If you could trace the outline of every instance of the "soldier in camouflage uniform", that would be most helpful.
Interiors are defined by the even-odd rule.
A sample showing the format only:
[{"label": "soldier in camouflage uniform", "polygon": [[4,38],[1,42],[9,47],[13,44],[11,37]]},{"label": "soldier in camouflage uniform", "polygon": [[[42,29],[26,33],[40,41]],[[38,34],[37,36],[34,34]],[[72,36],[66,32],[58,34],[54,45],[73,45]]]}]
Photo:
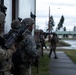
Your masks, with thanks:
[{"label": "soldier in camouflage uniform", "polygon": [[[7,49],[7,50],[5,50],[1,47],[3,43],[3,32],[0,30],[0,75],[11,75],[11,72],[10,72],[11,66],[12,66],[11,57],[12,57],[12,55],[15,52],[16,49],[15,49],[15,46],[14,45],[11,47],[11,49]],[[2,26],[4,24],[4,21],[5,21],[5,14],[1,12],[0,12],[0,26]],[[1,28],[0,28],[1,29]]]},{"label": "soldier in camouflage uniform", "polygon": [[21,63],[19,67],[20,67],[20,75],[31,75],[31,66],[35,61],[36,57],[38,56],[38,52],[36,48],[36,45],[34,37],[31,35],[32,29],[33,29],[34,21],[32,18],[26,18],[22,20],[22,25],[27,25],[28,27],[26,28],[28,28],[27,32],[24,32],[23,37],[24,38],[22,42],[21,42],[19,46],[19,50],[21,54],[22,65]]},{"label": "soldier in camouflage uniform", "polygon": [[39,51],[39,49],[41,46],[40,39],[39,34],[40,36],[40,31],[39,30],[35,30],[34,33],[34,35],[36,43],[36,47]]},{"label": "soldier in camouflage uniform", "polygon": [[[13,53],[12,58],[13,65],[11,69],[11,73],[15,75],[19,75],[19,66],[18,68],[19,65],[18,64],[20,63],[20,59],[19,50],[18,52],[19,45],[23,38],[24,37],[20,36],[19,37],[16,41],[15,43],[16,51]],[[14,29],[16,32],[21,25],[21,22],[18,20],[13,20],[13,22],[11,24],[11,29],[8,34],[9,36],[12,32],[13,34]],[[18,55],[19,55],[19,56],[18,57]]]}]

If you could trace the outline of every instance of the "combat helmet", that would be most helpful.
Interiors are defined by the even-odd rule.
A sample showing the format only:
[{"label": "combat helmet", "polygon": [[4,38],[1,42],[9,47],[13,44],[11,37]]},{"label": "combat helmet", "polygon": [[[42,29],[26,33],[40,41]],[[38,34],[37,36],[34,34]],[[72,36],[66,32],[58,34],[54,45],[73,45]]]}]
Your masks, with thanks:
[{"label": "combat helmet", "polygon": [[13,20],[13,22],[11,24],[11,28],[14,29],[18,29],[16,28],[20,27],[21,23],[19,20]]},{"label": "combat helmet", "polygon": [[25,25],[31,26],[31,25],[35,23],[34,20],[35,19],[30,18],[26,18],[22,20],[22,24]]}]

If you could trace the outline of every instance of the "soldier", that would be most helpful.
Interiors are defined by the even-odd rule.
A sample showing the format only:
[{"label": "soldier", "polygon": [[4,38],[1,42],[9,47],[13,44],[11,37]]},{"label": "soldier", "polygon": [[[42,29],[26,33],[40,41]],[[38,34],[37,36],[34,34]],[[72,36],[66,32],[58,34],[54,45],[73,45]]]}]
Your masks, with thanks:
[{"label": "soldier", "polygon": [[[14,45],[11,46],[11,48],[6,50],[5,48],[5,51],[2,47],[3,43],[4,43],[3,36],[3,32],[1,31],[2,29],[0,27],[0,75],[11,75],[11,72],[10,72],[12,64],[11,57],[12,59],[12,55],[15,51],[16,50]],[[2,26],[4,24],[5,20],[5,14],[1,12],[0,13],[0,26]]]},{"label": "soldier", "polygon": [[49,59],[52,53],[53,51],[55,56],[54,58],[57,59],[58,58],[56,52],[56,45],[58,42],[58,38],[56,33],[52,33],[53,35],[50,41],[51,47],[49,55]]},{"label": "soldier", "polygon": [[20,27],[21,23],[19,20],[13,20],[13,22],[11,24],[11,28],[14,29],[18,29],[16,28]]},{"label": "soldier", "polygon": [[21,57],[23,60],[24,64],[22,64],[20,65],[21,69],[21,75],[31,75],[31,66],[35,61],[36,56],[38,56],[38,52],[36,48],[36,45],[35,40],[33,36],[31,34],[34,24],[34,20],[31,18],[25,18],[22,22],[22,24],[27,25],[28,25],[28,30],[25,34],[24,32],[24,36],[23,34],[24,38],[22,42],[21,41],[20,49]]},{"label": "soldier", "polygon": [[36,49],[38,49],[38,51],[41,46],[40,39],[39,34],[40,36],[40,31],[39,30],[35,30],[34,33],[35,40],[36,42]]},{"label": "soldier", "polygon": [[[20,35],[16,41],[15,45],[16,49],[16,52],[13,53],[12,58],[13,65],[11,69],[11,73],[15,75],[19,75],[19,66],[18,68],[20,61],[20,55],[18,50],[20,42],[22,41],[23,37],[21,36]],[[17,31],[20,26],[21,26],[21,22],[18,20],[13,20],[13,22],[11,24],[11,29],[8,34],[9,35],[15,31]]]},{"label": "soldier", "polygon": [[[16,71],[15,74],[16,75],[31,75],[31,66],[35,61],[35,60],[38,55],[38,51],[37,51],[34,37],[31,35],[33,26],[34,24],[34,20],[31,18],[26,18],[22,20],[21,25],[25,25],[26,26],[27,24],[27,32],[25,29],[25,32],[23,34],[23,40],[20,42],[19,47],[17,51],[20,53],[18,53],[19,57],[18,55],[19,58],[18,60],[19,62],[20,63],[16,62],[15,61],[15,66],[16,64],[15,68],[19,69],[14,71]],[[17,60],[16,59],[16,61],[17,61]]]}]

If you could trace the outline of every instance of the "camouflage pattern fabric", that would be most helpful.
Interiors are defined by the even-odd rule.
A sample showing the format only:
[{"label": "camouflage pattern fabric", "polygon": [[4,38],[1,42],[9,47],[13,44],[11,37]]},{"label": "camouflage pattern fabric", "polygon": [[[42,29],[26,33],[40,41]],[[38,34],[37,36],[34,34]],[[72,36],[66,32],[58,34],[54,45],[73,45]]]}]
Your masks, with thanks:
[{"label": "camouflage pattern fabric", "polygon": [[[0,75],[10,75],[10,69],[11,69],[12,63],[11,63],[12,51],[11,50],[5,50],[0,47]],[[0,12],[0,25],[3,26],[5,20],[5,14],[4,13]],[[3,37],[1,36],[1,32],[0,32],[0,37]],[[1,43],[2,40],[0,39],[0,43]],[[8,71],[8,73],[5,73],[6,72]],[[0,46],[2,45],[0,44]],[[4,74],[3,74],[4,73]]]},{"label": "camouflage pattern fabric", "polygon": [[3,32],[3,28],[5,20],[5,14],[1,12],[0,13],[0,33]]},{"label": "camouflage pattern fabric", "polygon": [[21,25],[20,22],[21,21],[16,20],[12,20],[14,21],[11,23],[11,28],[14,28],[12,29],[17,28]]},{"label": "camouflage pattern fabric", "polygon": [[24,65],[27,64],[25,65],[29,64],[28,65],[33,63],[35,60],[35,58],[38,54],[38,52],[36,48],[36,45],[34,37],[30,35],[32,33],[28,33],[24,38],[25,39],[21,42],[20,47],[19,49],[21,54],[21,58],[24,63]]},{"label": "camouflage pattern fabric", "polygon": [[4,22],[5,18],[5,17],[4,13],[0,12],[0,23]]},{"label": "camouflage pattern fabric", "polygon": [[22,20],[22,24],[30,26],[35,23],[34,20],[35,19],[30,18],[26,18]]},{"label": "camouflage pattern fabric", "polygon": [[[38,52],[36,48],[36,43],[35,43],[35,40],[34,37],[31,35],[31,32],[32,32],[32,27],[34,23],[34,20],[32,18],[26,18],[22,20],[21,25],[24,25],[27,26],[28,29],[26,32],[23,33],[23,40],[20,42],[19,49],[18,49],[20,54],[20,57],[21,59],[20,60],[21,60],[21,62],[20,65],[17,66],[16,64],[16,67],[19,67],[19,70],[20,70],[20,75],[31,75],[31,69],[29,70],[28,69],[31,68],[31,65],[35,62],[36,56],[38,56]],[[18,72],[18,71],[15,71]],[[29,28],[28,27],[29,27]],[[17,69],[16,70],[17,70]],[[18,73],[17,73],[18,74]]]},{"label": "camouflage pattern fabric", "polygon": [[0,66],[0,72],[10,70],[11,68],[12,63],[11,62],[12,52],[9,50],[3,50],[0,46],[0,64],[1,68]]}]

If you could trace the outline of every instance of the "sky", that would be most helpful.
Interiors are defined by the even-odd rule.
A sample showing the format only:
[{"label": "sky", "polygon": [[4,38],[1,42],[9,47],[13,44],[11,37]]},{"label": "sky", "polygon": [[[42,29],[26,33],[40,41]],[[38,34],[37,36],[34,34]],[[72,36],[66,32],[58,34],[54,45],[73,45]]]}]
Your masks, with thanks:
[{"label": "sky", "polygon": [[50,17],[52,14],[55,24],[54,30],[55,30],[57,26],[62,15],[63,15],[65,19],[64,22],[63,27],[66,27],[67,31],[72,31],[74,27],[75,25],[76,27],[76,0],[36,0],[36,25],[38,29],[43,29],[45,31],[48,26],[47,23],[48,25],[49,15],[49,6],[50,8]]}]

